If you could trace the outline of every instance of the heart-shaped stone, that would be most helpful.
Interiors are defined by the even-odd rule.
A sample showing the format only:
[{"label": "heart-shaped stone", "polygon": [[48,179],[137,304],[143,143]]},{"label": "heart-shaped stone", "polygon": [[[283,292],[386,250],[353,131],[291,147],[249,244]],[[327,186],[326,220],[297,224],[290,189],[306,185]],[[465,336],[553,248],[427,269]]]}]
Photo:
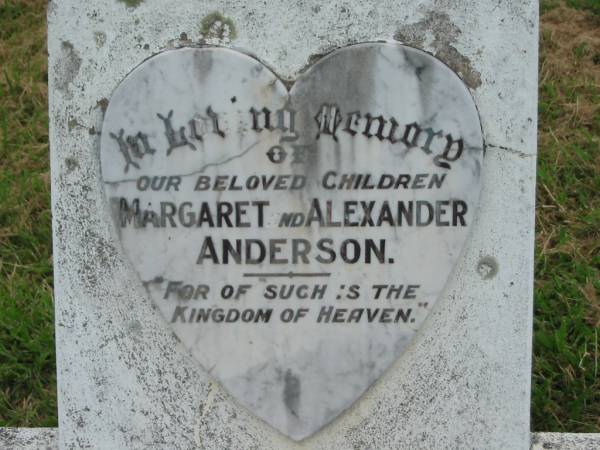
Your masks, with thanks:
[{"label": "heart-shaped stone", "polygon": [[403,352],[434,305],[456,263],[475,216],[479,197],[483,146],[480,123],[474,102],[459,77],[440,61],[422,51],[392,43],[366,43],[346,47],[329,54],[299,76],[290,90],[272,71],[251,56],[229,49],[212,47],[178,49],[158,54],[134,69],[116,89],[106,111],[101,138],[101,168],[105,189],[122,247],[158,309],[194,358],[245,407],[294,440],[309,436],[349,407]]}]

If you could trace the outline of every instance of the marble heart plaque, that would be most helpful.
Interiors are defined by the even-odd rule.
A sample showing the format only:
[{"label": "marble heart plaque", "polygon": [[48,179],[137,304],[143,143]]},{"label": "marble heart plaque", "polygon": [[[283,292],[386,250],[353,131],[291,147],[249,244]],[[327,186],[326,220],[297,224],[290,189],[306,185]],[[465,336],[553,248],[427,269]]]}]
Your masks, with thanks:
[{"label": "marble heart plaque", "polygon": [[289,86],[257,59],[230,49],[212,47],[179,49],[157,54],[132,71],[115,90],[105,115],[101,138],[101,166],[106,195],[122,247],[158,310],[197,362],[249,410],[286,435],[297,440],[310,436],[350,406],[403,352],[432,309],[456,263],[475,216],[479,197],[483,144],[479,118],[473,100],[460,78],[441,62],[422,51],[391,43],[365,43],[342,48],[322,58]]}]

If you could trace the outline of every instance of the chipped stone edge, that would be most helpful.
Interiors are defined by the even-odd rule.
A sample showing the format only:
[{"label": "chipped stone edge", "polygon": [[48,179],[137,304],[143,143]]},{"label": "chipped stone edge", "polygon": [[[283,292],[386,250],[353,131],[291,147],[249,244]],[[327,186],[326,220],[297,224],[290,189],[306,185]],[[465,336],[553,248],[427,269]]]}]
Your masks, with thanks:
[{"label": "chipped stone edge", "polygon": [[[0,427],[0,448],[6,450],[58,450],[58,428],[4,428]],[[565,433],[533,432],[531,435],[531,450],[590,450],[600,448],[600,433]]]}]

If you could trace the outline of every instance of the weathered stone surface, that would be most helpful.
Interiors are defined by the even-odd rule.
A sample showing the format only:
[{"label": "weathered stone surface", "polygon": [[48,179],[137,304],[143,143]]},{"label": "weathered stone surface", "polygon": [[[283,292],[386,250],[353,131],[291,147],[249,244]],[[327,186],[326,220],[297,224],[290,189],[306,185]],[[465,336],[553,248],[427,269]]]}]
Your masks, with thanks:
[{"label": "weathered stone surface", "polygon": [[[181,1],[144,0],[136,8],[111,0],[88,3],[64,0],[49,3],[50,94],[56,317],[60,406],[60,444],[66,449],[93,447],[109,449],[268,448],[457,448],[524,449],[530,446],[529,421],[533,239],[536,132],[537,1],[347,1],[324,4],[316,1]],[[248,50],[286,79],[295,78],[309,63],[333,48],[361,41],[391,40],[395,37],[435,54],[464,75],[479,110],[487,153],[483,166],[480,208],[469,239],[446,288],[419,332],[400,359],[352,407],[322,431],[298,444],[279,434],[237,404],[192,359],[151,303],[132,266],[120,249],[103,190],[99,156],[102,116],[114,88],[133,68],[159,50],[193,42],[224,43]],[[228,24],[202,24],[202,20],[218,10]]]}]

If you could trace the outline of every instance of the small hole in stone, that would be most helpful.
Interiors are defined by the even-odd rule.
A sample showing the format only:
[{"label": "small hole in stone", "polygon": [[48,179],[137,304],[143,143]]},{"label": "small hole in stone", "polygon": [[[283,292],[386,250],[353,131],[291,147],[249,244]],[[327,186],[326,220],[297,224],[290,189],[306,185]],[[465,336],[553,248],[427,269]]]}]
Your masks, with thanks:
[{"label": "small hole in stone", "polygon": [[489,256],[481,258],[477,266],[477,271],[483,280],[489,280],[495,277],[498,272],[499,267],[497,262],[494,257]]}]

